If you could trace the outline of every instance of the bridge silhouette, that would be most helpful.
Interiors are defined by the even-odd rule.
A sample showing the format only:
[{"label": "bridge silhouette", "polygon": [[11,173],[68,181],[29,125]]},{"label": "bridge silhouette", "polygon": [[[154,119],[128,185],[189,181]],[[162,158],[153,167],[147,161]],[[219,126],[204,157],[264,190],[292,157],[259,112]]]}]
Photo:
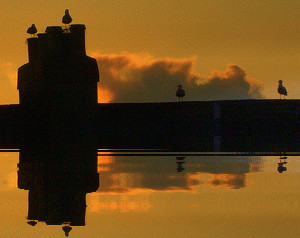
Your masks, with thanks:
[{"label": "bridge silhouette", "polygon": [[99,74],[96,60],[86,55],[85,44],[85,26],[79,24],[71,25],[70,30],[65,31],[59,26],[51,26],[47,28],[45,33],[41,33],[36,37],[27,39],[28,45],[29,62],[18,69],[18,87],[20,98],[20,105],[0,105],[0,148],[20,148],[29,144],[73,143],[83,144],[92,138],[98,148],[121,148],[134,149],[138,148],[186,151],[221,152],[253,152],[257,151],[266,152],[300,152],[300,100],[239,100],[217,101],[174,102],[158,103],[123,103],[97,104],[97,84],[99,80]]}]

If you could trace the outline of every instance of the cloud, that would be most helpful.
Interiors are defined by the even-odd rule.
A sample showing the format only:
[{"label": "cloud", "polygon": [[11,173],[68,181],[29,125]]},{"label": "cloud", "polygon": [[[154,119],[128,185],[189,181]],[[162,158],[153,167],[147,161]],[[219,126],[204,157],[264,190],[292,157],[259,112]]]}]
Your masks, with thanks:
[{"label": "cloud", "polygon": [[211,76],[208,77],[207,80],[203,80],[198,84],[199,88],[192,87],[193,94],[196,98],[197,91],[200,91],[201,93],[202,100],[211,100],[242,99],[261,98],[263,97],[260,91],[261,87],[259,83],[253,80],[247,79],[247,76],[244,70],[238,66],[233,64],[227,65],[226,71],[214,71]]},{"label": "cloud", "polygon": [[213,187],[224,187],[228,189],[240,189],[246,187],[246,182],[245,184],[246,179],[246,175],[244,174],[236,174],[232,173],[234,174],[212,174],[212,179],[207,183],[209,184]]},{"label": "cloud", "polygon": [[100,72],[99,95],[99,102],[154,102],[177,101],[175,94],[178,84],[182,84],[186,92],[185,101],[202,100],[244,99],[258,98],[262,98],[261,89],[261,84],[257,81],[249,79],[243,69],[237,65],[231,64],[223,71],[215,71],[208,77],[199,75],[195,70],[196,57],[182,59],[168,58],[155,58],[149,55],[142,55],[124,53],[120,54],[92,54],[97,60]]}]

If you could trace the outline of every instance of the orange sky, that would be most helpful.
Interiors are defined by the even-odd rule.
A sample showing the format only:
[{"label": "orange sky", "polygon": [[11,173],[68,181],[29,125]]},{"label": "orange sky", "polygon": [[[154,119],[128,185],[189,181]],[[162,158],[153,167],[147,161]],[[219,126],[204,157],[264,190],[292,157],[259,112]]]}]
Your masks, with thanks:
[{"label": "orange sky", "polygon": [[195,73],[205,76],[209,76],[213,70],[225,71],[227,64],[236,64],[246,72],[248,78],[257,80],[262,82],[264,86],[263,93],[267,98],[279,98],[276,91],[278,79],[283,80],[291,99],[299,98],[300,91],[299,78],[300,33],[299,28],[300,2],[296,0],[269,0],[265,1],[257,0],[231,1],[219,0],[212,1],[180,0],[152,1],[148,0],[133,0],[71,1],[16,1],[0,0],[1,15],[0,28],[0,78],[2,86],[0,90],[0,103],[17,103],[16,76],[17,68],[27,62],[27,50],[25,42],[27,37],[26,30],[31,24],[35,23],[39,31],[43,32],[48,25],[59,25],[65,9],[69,8],[74,23],[81,23],[87,25],[87,47],[88,53],[120,54],[124,51],[133,54],[139,55],[148,54],[155,58],[170,58],[181,59],[194,57],[196,61],[195,66]]}]

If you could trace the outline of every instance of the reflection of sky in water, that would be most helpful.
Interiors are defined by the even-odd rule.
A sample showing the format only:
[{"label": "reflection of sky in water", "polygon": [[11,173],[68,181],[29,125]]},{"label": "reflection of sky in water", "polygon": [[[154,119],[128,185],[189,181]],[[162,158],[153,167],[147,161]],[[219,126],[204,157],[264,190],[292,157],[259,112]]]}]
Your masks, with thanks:
[{"label": "reflection of sky in water", "polygon": [[[99,157],[100,185],[98,191],[87,195],[87,218],[85,227],[74,227],[70,235],[72,237],[210,237],[296,237],[300,235],[299,227],[300,207],[299,203],[300,187],[299,177],[300,171],[300,157],[289,157],[286,166],[288,170],[280,174],[277,170],[278,157],[186,157],[183,172],[177,173],[176,157],[110,157]],[[0,227],[0,233],[5,237],[42,237],[64,237],[61,228],[56,226],[47,226],[42,223],[30,228],[26,223],[28,191],[16,189],[18,153],[1,153],[0,184],[1,201],[0,212],[2,220]]]},{"label": "reflection of sky in water", "polygon": [[16,172],[18,160],[19,158],[18,153],[0,153],[1,162],[0,171],[1,178],[0,183],[0,190],[9,190],[18,189],[16,188],[17,180],[17,176]]}]

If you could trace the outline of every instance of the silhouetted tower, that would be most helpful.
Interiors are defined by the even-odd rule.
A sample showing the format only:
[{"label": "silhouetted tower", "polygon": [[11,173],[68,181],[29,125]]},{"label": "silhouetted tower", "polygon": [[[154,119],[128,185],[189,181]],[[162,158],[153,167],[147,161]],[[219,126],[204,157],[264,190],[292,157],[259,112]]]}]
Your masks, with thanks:
[{"label": "silhouetted tower", "polygon": [[26,64],[19,68],[18,77],[18,86],[21,105],[30,104],[48,104],[61,103],[65,104],[72,103],[85,103],[89,105],[97,103],[97,83],[99,80],[99,74],[96,60],[86,55],[85,44],[85,26],[76,24],[70,26],[70,32],[64,32],[60,26],[51,26],[46,28],[46,33],[38,34],[38,38],[28,38],[29,63]]},{"label": "silhouetted tower", "polygon": [[[50,131],[53,137],[63,135],[76,137],[76,132],[88,135],[91,131],[91,127],[97,104],[97,83],[99,80],[99,74],[96,60],[86,55],[85,42],[85,26],[80,24],[72,24],[69,32],[64,32],[60,26],[48,26],[45,33],[39,34],[37,38],[27,38],[28,46],[29,62],[18,69],[18,86],[20,102],[20,106],[24,115],[24,127],[27,134],[39,130],[44,131],[48,138]],[[45,131],[47,127],[48,132]]]}]

